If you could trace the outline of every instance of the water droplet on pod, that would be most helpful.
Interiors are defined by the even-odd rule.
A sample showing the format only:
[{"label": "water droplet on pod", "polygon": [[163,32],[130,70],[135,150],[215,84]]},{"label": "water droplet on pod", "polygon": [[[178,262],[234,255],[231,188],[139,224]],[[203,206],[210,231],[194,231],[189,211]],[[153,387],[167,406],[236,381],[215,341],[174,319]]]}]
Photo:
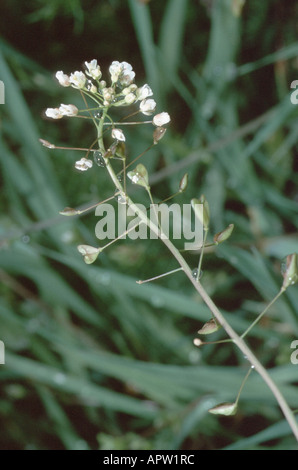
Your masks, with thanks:
[{"label": "water droplet on pod", "polygon": [[93,154],[93,158],[95,163],[100,167],[104,167],[106,166],[102,153],[99,151],[95,151]]},{"label": "water droplet on pod", "polygon": [[123,204],[123,205],[127,203],[127,199],[125,194],[123,193],[119,193],[119,190],[116,190],[114,196],[114,197],[119,204]]},{"label": "water droplet on pod", "polygon": [[195,280],[199,280],[201,279],[203,275],[203,271],[201,270],[199,274],[198,269],[199,268],[195,268],[192,272],[192,276]]}]

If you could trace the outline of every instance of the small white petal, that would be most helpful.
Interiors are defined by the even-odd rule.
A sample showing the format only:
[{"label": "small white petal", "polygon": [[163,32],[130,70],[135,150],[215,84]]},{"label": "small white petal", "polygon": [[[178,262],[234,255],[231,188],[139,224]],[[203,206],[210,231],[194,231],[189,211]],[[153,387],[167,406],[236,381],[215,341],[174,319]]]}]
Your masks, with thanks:
[{"label": "small white petal", "polygon": [[46,116],[53,119],[60,119],[64,116],[58,108],[47,108],[45,112]]},{"label": "small white petal", "polygon": [[136,95],[138,99],[139,100],[141,101],[151,96],[153,96],[153,93],[151,89],[148,84],[146,84],[141,87],[142,88],[137,89]]},{"label": "small white petal", "polygon": [[141,101],[140,106],[140,110],[143,114],[148,115],[154,114],[153,113],[156,107],[156,104],[155,100],[151,99],[145,99]]},{"label": "small white petal", "polygon": [[100,79],[102,75],[100,67],[97,63],[97,60],[95,59],[91,60],[93,61],[88,62],[86,61],[85,63],[86,67],[88,70],[86,73],[94,79]]},{"label": "small white petal", "polygon": [[78,113],[78,109],[75,105],[69,104],[70,105],[61,104],[59,108],[59,112],[60,111],[62,115],[69,116],[76,116]]},{"label": "small white petal", "polygon": [[75,168],[81,171],[85,171],[92,167],[93,166],[93,162],[90,160],[83,157],[83,158],[75,163]]},{"label": "small white petal", "polygon": [[70,75],[70,84],[76,88],[80,88],[80,89],[84,88],[85,84],[87,79],[84,73],[80,71],[76,71]]},{"label": "small white petal", "polygon": [[162,113],[155,115],[153,119],[153,124],[157,126],[158,127],[160,127],[170,122],[171,119],[170,118],[169,114],[166,112],[162,112]]},{"label": "small white petal", "polygon": [[126,141],[125,136],[122,130],[120,129],[114,128],[112,131],[112,137],[117,140],[119,141],[123,141],[124,143],[125,139]]},{"label": "small white petal", "polygon": [[109,73],[110,71],[112,83],[116,82],[118,80],[120,73],[121,75],[122,68],[120,62],[116,61],[113,61],[109,68]]},{"label": "small white petal", "polygon": [[68,75],[64,74],[64,72],[62,71],[57,71],[56,76],[57,79],[62,86],[66,87],[70,86],[70,80]]}]

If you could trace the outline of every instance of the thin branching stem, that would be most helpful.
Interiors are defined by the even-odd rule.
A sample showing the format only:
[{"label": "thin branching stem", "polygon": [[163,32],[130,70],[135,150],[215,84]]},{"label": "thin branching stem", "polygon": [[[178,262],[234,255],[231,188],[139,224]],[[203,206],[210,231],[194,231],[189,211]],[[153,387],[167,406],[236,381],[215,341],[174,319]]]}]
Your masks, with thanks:
[{"label": "thin branching stem", "polygon": [[[257,371],[269,388],[275,397],[298,443],[298,425],[292,411],[280,390],[267,371],[246,343],[242,337],[238,335],[225,318],[206,291],[198,279],[194,279],[192,271],[188,264],[180,252],[170,240],[165,235],[159,227],[155,225],[139,207],[126,195],[128,205],[140,219],[144,223],[149,227],[151,231],[157,235],[172,254],[197,292],[198,292],[216,320],[224,329],[233,342],[239,349],[250,363],[253,368]],[[121,183],[118,179],[112,167],[110,160],[107,159],[106,164],[109,174],[114,184],[119,191],[123,194],[123,188]]]}]

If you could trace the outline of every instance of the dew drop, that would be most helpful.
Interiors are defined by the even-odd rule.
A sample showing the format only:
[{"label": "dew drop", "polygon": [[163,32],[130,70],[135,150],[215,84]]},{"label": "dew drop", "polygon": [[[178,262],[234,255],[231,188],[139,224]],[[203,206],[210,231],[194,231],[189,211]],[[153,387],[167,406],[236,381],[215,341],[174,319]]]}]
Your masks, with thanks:
[{"label": "dew drop", "polygon": [[121,193],[120,195],[118,188],[115,192],[115,193],[114,197],[119,204],[125,205],[127,203],[127,199],[125,195],[126,194]]},{"label": "dew drop", "polygon": [[192,277],[196,280],[200,280],[201,279],[203,275],[203,271],[201,270],[199,274],[198,268],[194,268],[196,269],[193,269],[192,273]]},{"label": "dew drop", "polygon": [[96,111],[93,115],[96,119],[100,119],[102,116],[102,111]]},{"label": "dew drop", "polygon": [[93,158],[95,163],[100,167],[104,167],[106,166],[102,153],[99,151],[95,151],[93,154]]},{"label": "dew drop", "polygon": [[30,243],[30,236],[28,235],[24,235],[23,237],[22,235],[21,241],[26,244]]},{"label": "dew drop", "polygon": [[197,279],[198,275],[198,269],[196,268],[194,269],[193,269],[192,273],[192,277],[195,279]]}]

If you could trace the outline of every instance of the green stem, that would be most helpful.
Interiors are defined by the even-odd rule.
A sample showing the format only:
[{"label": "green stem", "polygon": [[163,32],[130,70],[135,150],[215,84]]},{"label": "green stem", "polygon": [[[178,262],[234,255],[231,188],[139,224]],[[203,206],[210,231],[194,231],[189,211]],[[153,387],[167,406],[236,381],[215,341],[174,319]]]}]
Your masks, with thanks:
[{"label": "green stem", "polygon": [[[173,255],[195,289],[199,294],[218,322],[225,330],[228,335],[259,374],[270,389],[275,397],[297,441],[298,441],[298,426],[294,415],[281,392],[267,371],[244,341],[234,330],[226,320],[220,311],[199,281],[193,277],[191,269],[186,261],[179,251],[169,239],[165,235],[147,216],[128,196],[126,196],[127,204],[134,212],[138,216],[142,222],[146,224],[151,231],[157,235]],[[105,159],[106,167],[113,182],[116,188],[123,194],[124,190],[113,169],[109,159]],[[103,122],[108,109],[105,109],[102,118],[98,127],[98,138],[100,147],[104,150],[104,146],[102,136],[102,132]]]},{"label": "green stem", "polygon": [[200,256],[197,270],[197,274],[196,279],[199,280],[201,276],[201,269],[203,257],[204,249],[207,237],[208,231],[208,229],[206,229],[204,235],[203,243],[202,248],[200,254]]},{"label": "green stem", "polygon": [[250,367],[250,368],[247,373],[243,380],[241,385],[237,396],[235,402],[236,405],[238,405],[239,399],[244,386],[249,376],[253,369],[253,367]]},{"label": "green stem", "polygon": [[285,291],[286,290],[283,286],[280,291],[278,293],[273,299],[259,315],[254,321],[241,336],[242,340],[251,330],[260,320],[275,302]]},{"label": "green stem", "polygon": [[149,279],[144,280],[136,281],[138,284],[142,284],[156,280],[161,278],[172,274],[182,270],[181,266],[180,268],[178,268],[154,277]]}]

